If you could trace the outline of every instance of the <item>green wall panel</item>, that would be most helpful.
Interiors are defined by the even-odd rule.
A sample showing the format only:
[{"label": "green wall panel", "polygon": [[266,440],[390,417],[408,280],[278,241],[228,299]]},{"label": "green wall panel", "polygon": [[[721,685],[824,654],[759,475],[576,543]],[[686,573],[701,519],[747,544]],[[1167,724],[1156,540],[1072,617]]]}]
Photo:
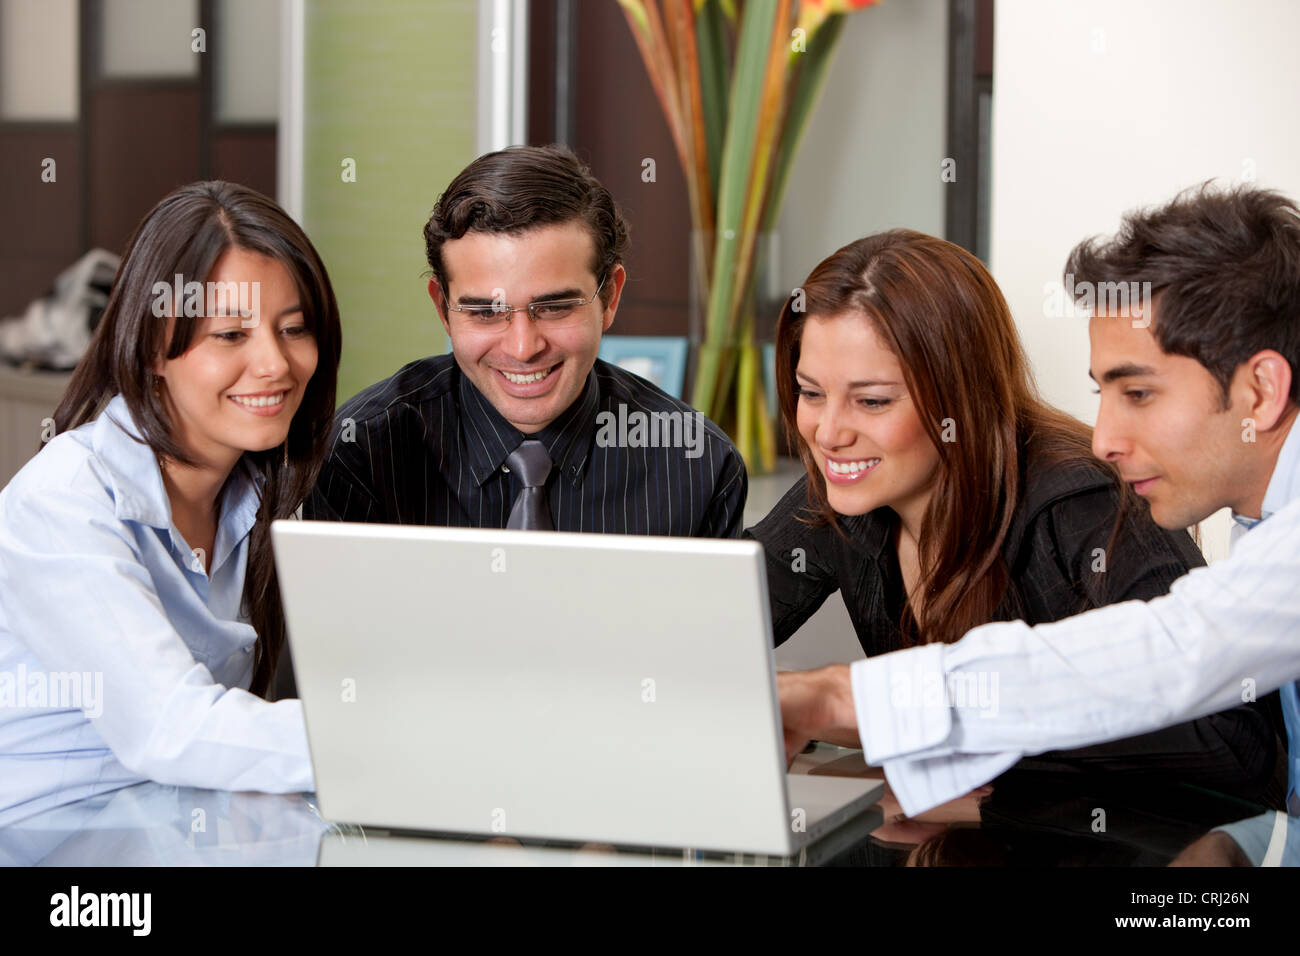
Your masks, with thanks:
[{"label": "green wall panel", "polygon": [[[305,7],[304,227],[322,255],[338,297],[343,323],[343,346],[338,393],[340,402],[416,358],[446,351],[445,337],[427,292],[422,228],[440,192],[474,156],[476,128],[477,5],[474,0],[370,0],[308,0]],[[355,160],[355,182],[343,181],[344,159]]]}]

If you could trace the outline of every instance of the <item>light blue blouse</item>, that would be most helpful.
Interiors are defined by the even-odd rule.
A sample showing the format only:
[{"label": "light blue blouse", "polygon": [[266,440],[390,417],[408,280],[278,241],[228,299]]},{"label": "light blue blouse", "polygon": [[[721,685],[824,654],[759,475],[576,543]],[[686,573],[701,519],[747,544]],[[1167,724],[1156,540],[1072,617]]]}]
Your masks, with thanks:
[{"label": "light blue blouse", "polygon": [[221,492],[218,528],[208,573],[175,526],[154,451],[132,437],[140,435],[120,394],[96,420],[52,439],[0,492],[0,826],[58,805],[147,780],[181,786],[280,793],[314,789],[302,708],[297,700],[269,703],[249,693],[256,633],[240,614],[249,536],[259,501],[253,474],[240,463]]}]

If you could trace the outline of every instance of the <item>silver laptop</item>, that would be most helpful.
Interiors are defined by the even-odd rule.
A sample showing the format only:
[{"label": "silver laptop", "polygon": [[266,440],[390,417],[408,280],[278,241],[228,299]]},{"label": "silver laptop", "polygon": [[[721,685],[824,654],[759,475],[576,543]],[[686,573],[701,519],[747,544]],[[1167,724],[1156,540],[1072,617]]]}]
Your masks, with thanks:
[{"label": "silver laptop", "polygon": [[762,547],[751,541],[441,528],[277,520],[272,535],[298,690],[303,702],[321,812],[329,819],[367,827],[791,856],[876,803],[883,783],[857,778],[786,774]]}]

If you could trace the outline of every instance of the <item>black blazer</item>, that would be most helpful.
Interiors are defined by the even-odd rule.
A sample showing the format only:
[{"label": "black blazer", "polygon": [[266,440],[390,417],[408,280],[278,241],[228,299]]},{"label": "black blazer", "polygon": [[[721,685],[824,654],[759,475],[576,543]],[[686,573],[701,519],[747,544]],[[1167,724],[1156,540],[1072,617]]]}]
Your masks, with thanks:
[{"label": "black blazer", "polygon": [[[1206,562],[1186,531],[1167,532],[1153,522],[1144,505],[1130,511],[1113,543],[1120,494],[1106,469],[1090,460],[1048,465],[1030,452],[1022,469],[1022,495],[1002,551],[1011,577],[1009,587],[992,620],[1023,620],[1032,625],[1055,621],[1101,605],[1163,596],[1177,578]],[[796,483],[766,518],[743,534],[764,545],[774,636],[778,645],[787,639],[837,590],[841,591],[862,648],[869,657],[908,646],[899,625],[906,595],[893,541],[898,517],[887,507],[859,516],[838,516],[839,534],[831,524],[817,524],[808,500],[806,476]],[[1244,704],[1225,712],[1142,736],[1072,751],[1057,751],[1021,762],[1016,769],[1033,767],[1130,773],[1136,778],[1178,780],[1253,799],[1273,796],[1277,740],[1264,708]]]}]

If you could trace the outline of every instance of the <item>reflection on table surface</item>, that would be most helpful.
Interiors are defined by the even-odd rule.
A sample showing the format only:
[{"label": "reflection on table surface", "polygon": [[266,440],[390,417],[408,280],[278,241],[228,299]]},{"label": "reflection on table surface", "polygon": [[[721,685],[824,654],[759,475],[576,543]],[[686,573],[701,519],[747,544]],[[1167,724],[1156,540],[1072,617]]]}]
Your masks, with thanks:
[{"label": "reflection on table surface", "polygon": [[322,834],[333,826],[320,818],[311,795],[281,795],[207,790],[143,783],[52,809],[0,830],[0,864],[16,866],[314,866]]},{"label": "reflection on table surface", "polygon": [[[553,866],[810,865],[986,865],[990,866],[1163,865],[1214,826],[1259,815],[1265,807],[1185,785],[1140,785],[1093,775],[1012,770],[992,785],[913,819],[904,818],[888,789],[880,804],[794,858],[531,841],[446,834],[412,834],[333,824],[322,818],[312,794],[273,795],[202,790],[144,783],[49,810],[0,830],[0,864],[11,866],[269,866],[534,865]],[[880,769],[866,767],[859,752],[821,744],[812,752],[800,755],[791,770],[802,773],[881,777]]]},{"label": "reflection on table surface", "polygon": [[338,828],[323,835],[318,863],[322,867],[456,866],[663,867],[700,866],[822,866],[841,860],[869,839],[871,833],[881,822],[880,810],[874,806],[793,857],[787,857],[681,849],[617,846],[595,843],[579,844],[529,840],[524,842],[508,837],[470,837],[452,834],[406,834],[377,831],[358,827]]}]

